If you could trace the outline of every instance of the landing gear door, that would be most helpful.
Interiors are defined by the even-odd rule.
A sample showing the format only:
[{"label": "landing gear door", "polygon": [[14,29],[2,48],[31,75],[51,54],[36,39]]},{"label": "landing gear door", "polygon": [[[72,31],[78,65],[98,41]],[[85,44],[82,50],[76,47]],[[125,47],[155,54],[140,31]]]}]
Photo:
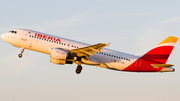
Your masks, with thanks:
[{"label": "landing gear door", "polygon": [[20,38],[24,41],[27,41],[28,32],[26,31],[24,31],[23,35],[22,33],[22,38]]}]

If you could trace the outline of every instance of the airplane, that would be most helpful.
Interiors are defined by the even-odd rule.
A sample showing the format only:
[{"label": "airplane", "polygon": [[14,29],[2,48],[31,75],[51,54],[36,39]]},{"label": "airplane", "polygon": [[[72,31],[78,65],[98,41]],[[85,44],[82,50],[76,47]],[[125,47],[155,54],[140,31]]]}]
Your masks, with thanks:
[{"label": "airplane", "polygon": [[104,48],[110,44],[111,43],[99,43],[92,45],[72,40],[40,32],[35,31],[28,29],[15,29],[1,35],[2,40],[3,40],[8,43],[13,45],[13,46],[21,48],[20,54],[18,54],[18,57],[21,58],[23,53],[25,49],[31,50],[43,53],[50,55],[50,62],[60,65],[71,64],[76,63],[77,67],[75,71],[78,74],[80,74],[82,70],[82,64],[101,67],[108,69],[121,71],[132,72],[173,72],[176,70],[171,66],[175,66],[171,64],[165,64],[168,59],[178,39],[177,37],[170,36],[149,51],[143,55],[141,56],[137,56],[130,54],[125,53],[116,51],[109,49]]}]

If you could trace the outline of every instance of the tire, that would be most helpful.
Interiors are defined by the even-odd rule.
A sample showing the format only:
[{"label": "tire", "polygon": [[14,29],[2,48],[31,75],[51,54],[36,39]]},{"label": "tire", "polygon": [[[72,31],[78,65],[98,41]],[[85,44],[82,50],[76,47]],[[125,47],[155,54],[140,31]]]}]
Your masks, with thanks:
[{"label": "tire", "polygon": [[77,68],[76,71],[76,73],[79,74],[81,73],[81,70],[80,72]]},{"label": "tire", "polygon": [[82,70],[82,66],[80,65],[78,65],[76,69],[76,73],[79,74],[80,74]]},{"label": "tire", "polygon": [[80,65],[78,65],[77,68],[80,72],[82,70],[82,66]]},{"label": "tire", "polygon": [[18,54],[18,57],[21,58],[22,58],[22,54]]}]

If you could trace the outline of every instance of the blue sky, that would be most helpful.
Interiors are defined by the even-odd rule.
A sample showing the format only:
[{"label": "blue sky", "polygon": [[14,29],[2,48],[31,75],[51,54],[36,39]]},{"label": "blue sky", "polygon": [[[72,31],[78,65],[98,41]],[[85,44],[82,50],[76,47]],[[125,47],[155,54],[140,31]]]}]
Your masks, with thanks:
[{"label": "blue sky", "polygon": [[[113,42],[108,48],[136,55],[141,55],[145,53],[167,37],[170,36],[180,37],[180,18],[179,7],[180,1],[178,0],[125,0],[92,0],[88,1],[78,0],[32,0],[28,1],[22,0],[7,0],[3,1],[0,1],[0,34],[7,32],[12,29],[23,28],[39,31],[91,44],[95,44],[100,42],[104,43]],[[117,101],[121,100],[126,101],[180,101],[179,93],[180,91],[180,65],[178,60],[180,48],[179,41],[176,45],[167,63],[174,64],[177,72],[171,73],[134,73],[115,71],[110,70],[98,67],[98,68],[91,66],[83,65],[82,73],[79,75],[75,74],[76,65],[57,65],[50,63],[50,57],[44,54],[27,50],[25,50],[23,57],[21,60],[16,56],[21,52],[19,48],[14,47],[0,39],[0,66],[0,101],[49,101],[73,101]]]}]

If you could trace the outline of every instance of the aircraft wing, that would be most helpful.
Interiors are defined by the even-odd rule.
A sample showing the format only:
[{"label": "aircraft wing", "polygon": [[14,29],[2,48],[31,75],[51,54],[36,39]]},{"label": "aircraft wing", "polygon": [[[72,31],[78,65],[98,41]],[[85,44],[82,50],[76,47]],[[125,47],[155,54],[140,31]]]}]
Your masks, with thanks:
[{"label": "aircraft wing", "polygon": [[89,59],[89,55],[95,56],[94,55],[94,53],[99,52],[101,53],[102,48],[106,47],[104,46],[109,46],[110,43],[104,44],[106,43],[100,43],[93,45],[89,46],[76,49],[68,50],[72,53],[77,55],[76,56],[80,57],[84,56],[88,59]]}]

